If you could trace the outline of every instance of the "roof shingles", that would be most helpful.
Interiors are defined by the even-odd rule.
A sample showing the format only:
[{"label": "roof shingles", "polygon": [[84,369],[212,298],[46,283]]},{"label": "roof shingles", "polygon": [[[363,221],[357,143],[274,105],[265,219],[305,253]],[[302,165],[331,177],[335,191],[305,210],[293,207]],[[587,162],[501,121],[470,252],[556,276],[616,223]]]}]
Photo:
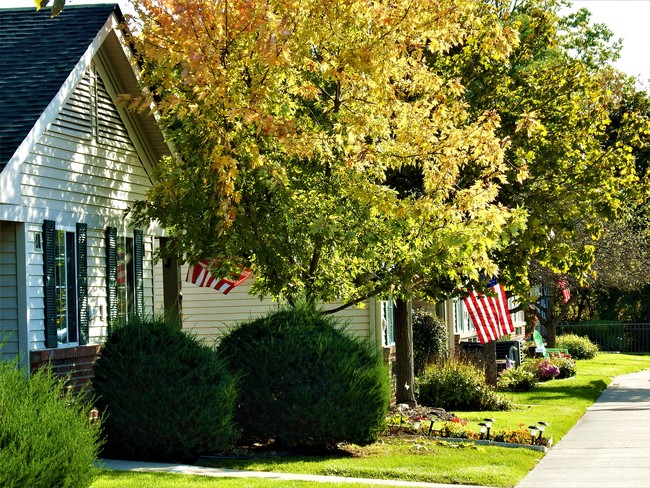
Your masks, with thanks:
[{"label": "roof shingles", "polygon": [[117,8],[115,4],[92,5],[67,7],[59,16],[50,19],[49,8],[36,12],[34,8],[12,9],[0,9],[0,173],[34,125],[42,113],[55,96],[70,73],[113,11]]}]

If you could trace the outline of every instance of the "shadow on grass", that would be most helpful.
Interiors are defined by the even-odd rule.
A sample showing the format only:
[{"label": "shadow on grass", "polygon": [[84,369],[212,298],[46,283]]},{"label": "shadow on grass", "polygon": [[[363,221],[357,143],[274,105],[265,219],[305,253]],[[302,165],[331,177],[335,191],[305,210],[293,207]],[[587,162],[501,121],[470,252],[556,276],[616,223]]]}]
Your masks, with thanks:
[{"label": "shadow on grass", "polygon": [[316,448],[290,449],[279,447],[276,449],[272,443],[271,445],[260,448],[245,448],[242,454],[232,456],[226,455],[204,456],[199,459],[197,464],[203,466],[236,469],[244,469],[248,466],[257,462],[262,462],[266,464],[283,465],[281,464],[347,459],[358,456],[358,454],[342,448]]},{"label": "shadow on grass", "polygon": [[521,401],[525,399],[525,403],[543,404],[544,403],[556,403],[564,399],[568,400],[577,399],[591,402],[595,402],[601,395],[607,386],[605,381],[598,379],[585,384],[581,384],[573,386],[560,383],[554,386],[553,382],[558,380],[553,380],[540,386],[525,394],[518,396],[517,401]]}]

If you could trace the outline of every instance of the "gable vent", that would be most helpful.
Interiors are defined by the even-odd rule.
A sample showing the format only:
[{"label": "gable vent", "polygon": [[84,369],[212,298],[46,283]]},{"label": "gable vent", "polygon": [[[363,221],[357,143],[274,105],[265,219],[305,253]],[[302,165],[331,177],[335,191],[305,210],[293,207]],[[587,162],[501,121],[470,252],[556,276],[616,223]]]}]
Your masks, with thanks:
[{"label": "gable vent", "polygon": [[133,149],[132,143],[126,128],[114,103],[106,88],[104,83],[101,77],[97,76],[97,110],[98,132],[98,139],[100,143],[109,144],[119,143]]},{"label": "gable vent", "polygon": [[94,82],[91,78],[91,73],[87,71],[83,78],[66,103],[59,113],[50,130],[77,138],[86,139],[92,139],[94,131]]},{"label": "gable vent", "polygon": [[135,150],[123,121],[103,81],[92,65],[88,70],[63,107],[49,130],[75,139],[94,140],[99,144],[127,150]]}]

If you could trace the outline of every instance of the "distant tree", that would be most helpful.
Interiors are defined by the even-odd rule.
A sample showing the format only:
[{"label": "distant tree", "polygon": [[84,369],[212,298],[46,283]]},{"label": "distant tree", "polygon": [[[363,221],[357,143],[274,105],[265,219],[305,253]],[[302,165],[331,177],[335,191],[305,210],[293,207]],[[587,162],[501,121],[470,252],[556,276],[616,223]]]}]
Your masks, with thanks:
[{"label": "distant tree", "polygon": [[[635,151],[647,144],[650,126],[648,117],[639,110],[627,110],[621,85],[626,83],[608,64],[617,56],[619,45],[611,42],[612,33],[603,25],[589,26],[589,12],[583,10],[564,18],[559,15],[560,2],[554,0],[488,1],[485,6],[494,5],[504,26],[516,26],[520,42],[510,53],[507,63],[485,65],[473,50],[458,49],[433,61],[435,66],[444,66],[446,74],[460,77],[468,104],[478,113],[490,106],[502,116],[499,134],[510,142],[506,150],[508,181],[497,198],[507,208],[523,208],[527,214],[526,228],[495,253],[503,281],[522,298],[523,306],[528,305],[530,285],[542,277],[551,277],[546,283],[553,289],[556,275],[570,277],[580,284],[587,280],[595,255],[595,245],[606,223],[621,218],[627,209],[640,202],[648,188],[648,181],[638,169]],[[554,341],[554,321],[548,321],[549,343]],[[612,131],[614,114],[617,131]]]}]

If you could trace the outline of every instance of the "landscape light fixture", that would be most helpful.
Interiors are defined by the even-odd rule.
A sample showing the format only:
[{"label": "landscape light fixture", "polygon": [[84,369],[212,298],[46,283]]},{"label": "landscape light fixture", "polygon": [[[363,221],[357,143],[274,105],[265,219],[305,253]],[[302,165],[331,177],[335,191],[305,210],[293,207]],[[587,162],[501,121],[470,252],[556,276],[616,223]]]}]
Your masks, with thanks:
[{"label": "landscape light fixture", "polygon": [[491,439],[490,438],[490,431],[491,427],[495,420],[491,418],[485,418],[484,421],[484,423],[487,429],[487,440]]},{"label": "landscape light fixture", "polygon": [[478,424],[480,428],[480,432],[482,438],[488,431],[488,428],[486,424],[486,423],[481,422]]},{"label": "landscape light fixture", "polygon": [[538,439],[540,444],[541,444],[542,435],[544,431],[549,424],[545,422],[541,421],[540,420],[537,424],[537,427],[539,431]]},{"label": "landscape light fixture", "polygon": [[531,444],[533,444],[535,443],[535,439],[538,434],[540,431],[537,425],[530,425],[528,428],[530,432],[531,436]]},{"label": "landscape light fixture", "polygon": [[440,420],[440,416],[437,414],[435,414],[435,417],[431,417],[430,423],[430,427],[427,435],[430,437],[432,433],[434,428],[434,424],[436,420]]}]

